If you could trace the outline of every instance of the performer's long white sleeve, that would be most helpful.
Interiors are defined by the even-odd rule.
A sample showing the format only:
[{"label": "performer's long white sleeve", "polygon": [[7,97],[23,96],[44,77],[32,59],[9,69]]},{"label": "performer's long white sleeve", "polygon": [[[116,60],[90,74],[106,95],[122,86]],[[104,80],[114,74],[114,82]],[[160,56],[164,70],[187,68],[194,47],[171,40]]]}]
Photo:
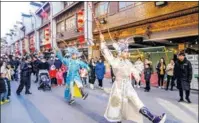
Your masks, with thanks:
[{"label": "performer's long white sleeve", "polygon": [[103,55],[110,65],[111,64],[113,67],[115,64],[114,60],[115,58],[114,57],[106,45],[106,42],[101,42],[101,51]]}]

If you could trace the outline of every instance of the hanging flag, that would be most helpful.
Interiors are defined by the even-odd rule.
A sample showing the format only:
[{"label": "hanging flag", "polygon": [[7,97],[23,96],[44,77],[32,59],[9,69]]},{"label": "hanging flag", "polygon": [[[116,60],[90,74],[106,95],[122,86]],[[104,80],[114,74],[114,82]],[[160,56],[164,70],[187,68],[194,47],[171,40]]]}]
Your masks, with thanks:
[{"label": "hanging flag", "polygon": [[23,18],[24,17],[28,17],[28,18],[33,16],[31,15],[22,13]]},{"label": "hanging flag", "polygon": [[40,3],[36,2],[30,2],[30,6],[31,5],[38,7],[42,7],[42,5]]}]

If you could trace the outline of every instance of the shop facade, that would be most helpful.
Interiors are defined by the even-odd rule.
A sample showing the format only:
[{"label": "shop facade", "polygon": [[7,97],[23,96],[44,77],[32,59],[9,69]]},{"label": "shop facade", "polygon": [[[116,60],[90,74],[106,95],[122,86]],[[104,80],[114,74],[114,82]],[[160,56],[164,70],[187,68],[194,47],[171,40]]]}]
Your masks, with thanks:
[{"label": "shop facade", "polygon": [[[168,2],[163,6],[156,6],[155,2],[95,2],[94,5],[94,10],[98,20],[104,20],[105,23],[100,24],[105,40],[111,41],[111,37],[116,40],[129,38],[134,37],[141,37],[145,41],[160,41],[173,38],[181,37],[194,36],[198,35],[198,2]],[[94,39],[96,39],[96,45],[99,40],[99,35],[96,25],[93,31],[94,35]],[[98,9],[103,6],[104,10]],[[108,28],[111,31],[108,34]],[[92,24],[95,25],[95,23]]]},{"label": "shop facade", "polygon": [[[129,50],[130,48],[132,63],[139,57],[148,58],[153,61],[153,66],[155,66],[160,58],[163,57],[169,62],[169,61],[178,50],[184,50],[178,45],[182,44],[185,45],[184,49],[185,49],[191,46],[189,43],[191,39],[195,40],[198,35],[198,2],[169,2],[171,1],[161,3],[161,5],[157,2],[138,2],[93,2],[94,7],[93,8],[96,17],[99,21],[101,30],[108,45],[111,50],[112,47],[112,39],[116,41],[123,39],[128,41],[130,43]],[[95,43],[95,46],[92,47],[92,54],[93,58],[101,56],[99,44],[100,39],[98,30],[96,26],[95,22],[93,22],[93,35]],[[187,43],[184,42],[186,39]],[[193,47],[195,47],[194,43]]]},{"label": "shop facade", "polygon": [[85,57],[88,58],[88,47],[84,37],[84,2],[73,2],[68,4],[68,2],[65,2],[64,7],[64,9],[55,15],[54,18],[56,21],[56,41],[58,45],[58,47],[63,48],[67,47],[68,46],[73,46],[77,47],[80,51],[82,51]]}]

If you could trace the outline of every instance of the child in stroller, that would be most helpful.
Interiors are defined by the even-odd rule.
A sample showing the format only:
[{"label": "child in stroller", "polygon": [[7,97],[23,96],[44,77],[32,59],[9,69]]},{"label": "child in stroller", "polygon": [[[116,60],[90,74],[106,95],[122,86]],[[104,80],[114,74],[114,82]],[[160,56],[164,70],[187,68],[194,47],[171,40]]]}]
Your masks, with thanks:
[{"label": "child in stroller", "polygon": [[50,86],[51,81],[49,76],[48,71],[42,70],[39,74],[39,79],[40,81],[38,89],[39,90],[43,89],[43,91],[50,90],[51,90],[51,84]]}]

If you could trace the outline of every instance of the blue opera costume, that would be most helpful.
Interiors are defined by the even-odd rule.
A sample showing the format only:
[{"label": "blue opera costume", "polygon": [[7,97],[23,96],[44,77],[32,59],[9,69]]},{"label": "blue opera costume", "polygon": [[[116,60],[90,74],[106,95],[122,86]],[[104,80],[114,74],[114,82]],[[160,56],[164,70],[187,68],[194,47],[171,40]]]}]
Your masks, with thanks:
[{"label": "blue opera costume", "polygon": [[59,51],[56,52],[57,57],[62,61],[62,63],[68,67],[68,71],[66,72],[68,72],[66,78],[65,77],[67,87],[66,87],[64,96],[67,101],[69,101],[73,99],[74,96],[75,98],[74,92],[75,94],[74,89],[74,85],[76,85],[78,89],[83,88],[83,86],[79,73],[80,68],[84,68],[88,70],[89,70],[89,66],[84,62],[78,59],[73,59],[70,57],[74,54],[77,54],[75,55],[79,56],[81,55],[80,51],[79,53],[76,47],[69,47],[67,48],[66,49],[67,54],[69,57],[67,58],[63,57],[61,52]]}]

